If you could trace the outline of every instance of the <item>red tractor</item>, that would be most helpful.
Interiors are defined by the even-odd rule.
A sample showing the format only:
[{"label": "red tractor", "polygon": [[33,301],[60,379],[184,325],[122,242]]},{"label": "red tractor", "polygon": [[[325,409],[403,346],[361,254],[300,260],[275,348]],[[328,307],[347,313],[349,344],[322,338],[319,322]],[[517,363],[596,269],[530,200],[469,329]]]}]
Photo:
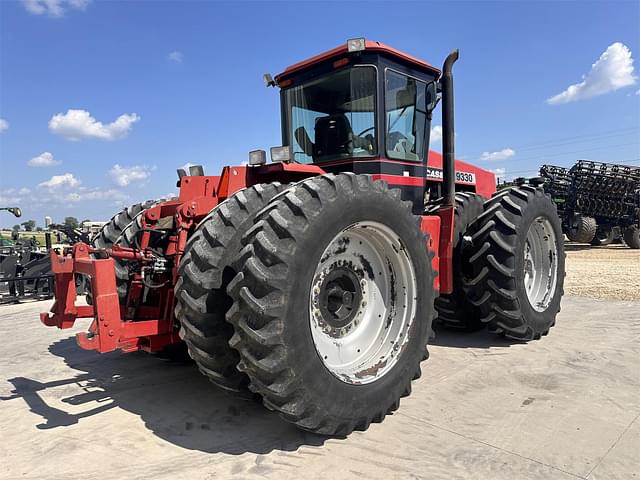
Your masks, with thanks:
[{"label": "red tractor", "polygon": [[[223,389],[260,398],[265,406],[302,428],[323,434],[344,435],[381,421],[410,392],[412,380],[419,378],[433,319],[454,328],[472,329],[486,324],[494,332],[521,340],[537,339],[554,325],[563,292],[564,256],[561,227],[553,201],[534,185],[520,185],[496,193],[494,174],[454,159],[453,90],[452,68],[459,52],[449,54],[442,70],[378,42],[357,39],[290,67],[274,78],[265,74],[266,84],[280,88],[283,147],[271,148],[271,164],[262,150],[250,152],[248,165],[224,167],[220,176],[205,176],[200,166],[178,171],[180,198],[130,207],[113,217],[90,246],[80,242],[62,256],[51,253],[57,298],[51,312],[40,315],[43,324],[69,329],[77,318],[93,318],[89,332],[76,335],[84,349],[161,352],[184,345],[202,373]],[[432,112],[442,98],[443,156],[428,150]],[[76,276],[90,277],[88,305],[76,305]]]}]

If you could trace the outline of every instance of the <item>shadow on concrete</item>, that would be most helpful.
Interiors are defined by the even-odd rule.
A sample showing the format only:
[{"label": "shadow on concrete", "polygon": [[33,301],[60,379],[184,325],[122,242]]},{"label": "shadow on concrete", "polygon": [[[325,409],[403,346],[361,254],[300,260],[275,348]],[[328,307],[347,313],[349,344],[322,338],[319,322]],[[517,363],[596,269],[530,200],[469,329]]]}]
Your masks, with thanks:
[{"label": "shadow on concrete", "polygon": [[[217,388],[206,379],[193,364],[171,362],[143,353],[124,354],[117,352],[102,354],[83,350],[76,344],[74,336],[51,344],[49,348],[51,353],[64,359],[67,365],[80,373],[69,377],[44,383],[22,377],[8,379],[15,386],[11,395],[0,400],[23,399],[32,411],[44,420],[35,427],[42,430],[61,428],[76,424],[84,418],[93,417],[116,407],[137,415],[155,435],[180,447],[212,453],[222,452],[230,454],[255,453],[267,453],[273,450],[293,451],[304,445],[321,446],[327,438],[301,430],[284,421],[255,401],[240,399]],[[70,408],[60,407],[60,402]],[[86,407],[76,414],[80,407]]]},{"label": "shadow on concrete", "polygon": [[478,348],[509,347],[510,345],[527,343],[519,340],[507,338],[497,334],[491,333],[485,329],[471,332],[469,331],[448,329],[440,325],[434,325],[435,339],[430,340],[429,345],[459,348]]}]

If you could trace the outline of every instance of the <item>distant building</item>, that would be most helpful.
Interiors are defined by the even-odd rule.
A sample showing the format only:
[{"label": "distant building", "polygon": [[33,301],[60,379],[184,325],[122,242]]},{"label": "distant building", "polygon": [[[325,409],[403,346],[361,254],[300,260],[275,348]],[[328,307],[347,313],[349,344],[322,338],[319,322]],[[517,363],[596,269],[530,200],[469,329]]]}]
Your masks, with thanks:
[{"label": "distant building", "polygon": [[81,224],[81,230],[85,233],[89,234],[91,238],[101,230],[101,228],[108,222],[96,222],[86,221]]},{"label": "distant building", "polygon": [[52,218],[49,216],[45,216],[44,221],[45,225],[45,229],[46,227],[48,229],[52,223]]}]

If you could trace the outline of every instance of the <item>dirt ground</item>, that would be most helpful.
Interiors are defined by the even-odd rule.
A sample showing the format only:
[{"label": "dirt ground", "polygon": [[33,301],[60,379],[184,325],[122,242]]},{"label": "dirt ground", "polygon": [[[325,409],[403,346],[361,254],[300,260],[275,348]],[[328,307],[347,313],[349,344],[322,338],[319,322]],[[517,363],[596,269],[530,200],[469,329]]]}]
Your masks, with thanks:
[{"label": "dirt ground", "polygon": [[640,300],[640,250],[633,250],[623,245],[612,245],[604,247],[593,247],[589,245],[567,243],[565,247],[567,253],[566,264],[565,294],[600,299]]}]

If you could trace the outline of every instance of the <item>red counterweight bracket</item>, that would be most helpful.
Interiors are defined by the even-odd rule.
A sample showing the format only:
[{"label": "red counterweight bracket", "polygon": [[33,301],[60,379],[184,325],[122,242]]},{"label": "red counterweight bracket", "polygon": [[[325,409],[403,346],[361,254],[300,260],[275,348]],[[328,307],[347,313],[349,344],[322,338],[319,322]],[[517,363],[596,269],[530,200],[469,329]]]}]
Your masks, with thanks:
[{"label": "red counterweight bracket", "polygon": [[[439,240],[439,268],[440,294],[450,294],[453,290],[453,248],[455,211],[453,207],[445,207],[440,209],[437,213],[440,218],[441,232]],[[461,275],[461,272],[456,273]]]},{"label": "red counterweight bracket", "polygon": [[[70,255],[58,255],[52,250],[50,254],[51,258],[52,270],[55,276],[55,300],[50,313],[41,313],[40,318],[43,324],[63,329],[72,328],[77,318],[93,318],[89,331],[76,334],[77,342],[84,349],[105,352],[120,349],[124,351],[147,350],[157,350],[170,343],[178,342],[177,333],[173,330],[171,318],[151,319],[137,321],[123,320],[117,289],[115,271],[114,259],[110,257],[102,259],[93,258],[89,255],[96,250],[83,243],[76,243]],[[77,293],[76,288],[76,274],[83,274],[91,279],[92,305],[75,305]],[[107,253],[120,257],[140,261],[146,258],[144,253],[136,250],[116,247]]]}]

